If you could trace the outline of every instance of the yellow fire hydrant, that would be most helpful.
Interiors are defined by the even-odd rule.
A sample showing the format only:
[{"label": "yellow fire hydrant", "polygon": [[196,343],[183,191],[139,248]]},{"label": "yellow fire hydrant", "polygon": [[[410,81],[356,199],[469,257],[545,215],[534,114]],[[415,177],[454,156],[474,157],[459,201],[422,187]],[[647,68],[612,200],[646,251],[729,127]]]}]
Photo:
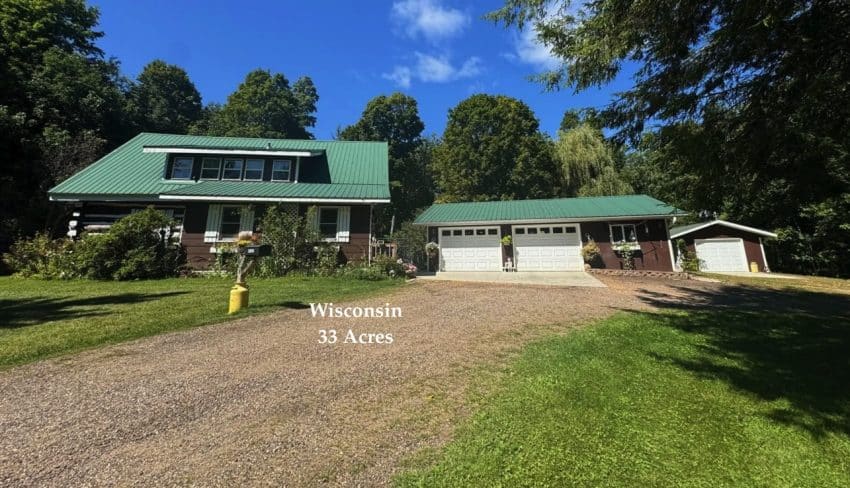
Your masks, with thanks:
[{"label": "yellow fire hydrant", "polygon": [[242,282],[243,283],[237,283],[231,288],[230,294],[228,314],[233,314],[248,306],[249,302],[249,290],[246,283]]}]

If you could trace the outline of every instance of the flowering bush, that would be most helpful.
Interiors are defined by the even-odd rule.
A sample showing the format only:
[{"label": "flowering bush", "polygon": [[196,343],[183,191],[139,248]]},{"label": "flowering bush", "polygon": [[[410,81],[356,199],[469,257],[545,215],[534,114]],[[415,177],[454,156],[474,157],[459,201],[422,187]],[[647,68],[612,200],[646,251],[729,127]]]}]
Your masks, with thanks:
[{"label": "flowering bush", "polygon": [[416,275],[418,269],[416,265],[412,263],[402,263],[404,267],[406,277],[410,278],[414,278]]}]

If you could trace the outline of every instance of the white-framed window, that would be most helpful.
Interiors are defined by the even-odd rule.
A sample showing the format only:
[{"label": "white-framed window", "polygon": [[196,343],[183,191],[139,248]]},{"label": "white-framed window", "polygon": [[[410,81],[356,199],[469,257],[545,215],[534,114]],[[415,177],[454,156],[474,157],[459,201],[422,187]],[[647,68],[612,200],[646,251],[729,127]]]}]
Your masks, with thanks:
[{"label": "white-framed window", "polygon": [[202,162],[202,166],[200,175],[200,179],[205,180],[217,180],[220,178],[221,166],[221,158],[203,158]]},{"label": "white-framed window", "polygon": [[245,164],[244,180],[253,181],[261,181],[263,178],[265,162],[263,159],[248,159]]},{"label": "white-framed window", "polygon": [[349,231],[351,215],[351,208],[347,206],[330,206],[326,207],[318,207],[314,219],[314,225],[322,241],[329,242],[349,242],[350,233]]},{"label": "white-framed window", "polygon": [[290,160],[274,160],[273,162],[271,179],[274,181],[289,181],[291,178],[291,168],[292,164]]},{"label": "white-framed window", "polygon": [[319,233],[321,238],[326,239],[336,238],[338,229],[339,209],[335,207],[323,207],[319,209],[318,216],[319,221],[318,226]]},{"label": "white-framed window", "polygon": [[182,158],[175,158],[173,162],[171,174],[171,179],[182,180],[186,180],[191,179],[193,163],[193,158],[180,157]]},{"label": "white-framed window", "polygon": [[636,227],[634,224],[609,224],[611,242],[614,249],[625,247],[636,246],[638,242],[638,237]]},{"label": "white-framed window", "polygon": [[244,162],[242,159],[224,159],[224,163],[223,167],[222,178],[224,180],[242,180],[242,173]]},{"label": "white-framed window", "polygon": [[223,206],[221,212],[221,220],[219,228],[219,240],[235,240],[238,235],[239,234],[242,220],[242,207],[238,206]]}]

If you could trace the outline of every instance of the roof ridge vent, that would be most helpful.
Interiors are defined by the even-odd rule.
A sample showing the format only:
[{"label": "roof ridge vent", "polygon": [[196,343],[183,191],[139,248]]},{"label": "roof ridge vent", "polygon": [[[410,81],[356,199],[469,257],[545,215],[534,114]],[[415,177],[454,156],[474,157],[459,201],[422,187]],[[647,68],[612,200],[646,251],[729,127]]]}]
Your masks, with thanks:
[{"label": "roof ridge vent", "polygon": [[271,150],[272,147],[271,142],[267,142],[266,144],[266,148],[267,150]]}]

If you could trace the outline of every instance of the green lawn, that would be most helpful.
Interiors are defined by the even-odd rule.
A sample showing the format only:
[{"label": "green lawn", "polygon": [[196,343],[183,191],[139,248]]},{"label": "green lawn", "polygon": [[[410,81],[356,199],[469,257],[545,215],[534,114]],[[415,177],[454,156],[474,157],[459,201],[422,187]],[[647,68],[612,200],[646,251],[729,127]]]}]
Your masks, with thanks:
[{"label": "green lawn", "polygon": [[[396,480],[399,486],[850,486],[850,298],[749,289],[733,304],[718,303],[709,308],[669,310],[657,313],[622,313],[581,331],[530,345],[499,381],[495,394],[482,400],[480,410],[459,429],[454,441],[438,454],[414,456],[408,464],[412,468]],[[821,299],[828,299],[835,307],[821,307]]]},{"label": "green lawn", "polygon": [[[81,350],[92,347],[225,320],[231,317],[226,314],[232,278],[211,278],[173,279],[129,282],[53,281],[0,277],[0,368]],[[399,280],[371,281],[324,277],[289,277],[276,279],[253,279],[249,281],[251,306],[234,317],[288,307],[300,307],[309,302],[341,300],[378,292],[397,285]]]}]

